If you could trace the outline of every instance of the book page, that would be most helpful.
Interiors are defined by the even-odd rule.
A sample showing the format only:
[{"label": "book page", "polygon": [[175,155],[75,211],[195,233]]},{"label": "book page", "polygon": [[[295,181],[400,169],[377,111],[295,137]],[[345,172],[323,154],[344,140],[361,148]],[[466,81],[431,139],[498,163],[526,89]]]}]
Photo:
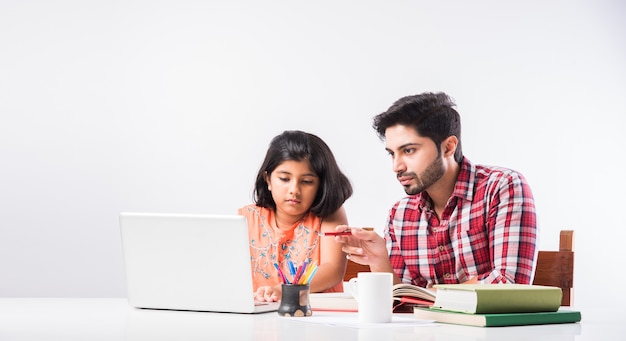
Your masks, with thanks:
[{"label": "book page", "polygon": [[406,296],[415,297],[431,301],[434,301],[436,297],[436,290],[419,287],[411,284],[405,283],[395,284],[393,290],[393,296],[397,298],[399,297]]}]

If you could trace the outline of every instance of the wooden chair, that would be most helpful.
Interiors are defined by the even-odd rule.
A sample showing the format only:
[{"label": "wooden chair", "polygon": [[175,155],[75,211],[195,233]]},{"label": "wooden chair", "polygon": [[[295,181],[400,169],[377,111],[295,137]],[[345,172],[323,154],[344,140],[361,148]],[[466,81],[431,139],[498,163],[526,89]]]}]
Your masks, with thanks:
[{"label": "wooden chair", "polygon": [[369,272],[370,270],[369,266],[356,263],[350,260],[348,260],[345,273],[344,276],[344,281],[348,281],[352,278],[353,278],[357,277],[359,272]]},{"label": "wooden chair", "polygon": [[556,286],[561,288],[563,293],[561,306],[570,306],[572,301],[572,297],[574,266],[574,252],[573,247],[574,231],[570,230],[562,230],[560,233],[560,242],[559,251],[539,251],[533,284],[540,285]]},{"label": "wooden chair", "polygon": [[[556,286],[561,288],[563,293],[562,301],[561,305],[570,307],[572,299],[573,278],[574,266],[574,254],[573,245],[574,231],[570,230],[562,230],[560,233],[560,242],[559,251],[538,251],[537,262],[533,284],[538,285]],[[349,281],[351,278],[356,277],[359,272],[370,272],[369,266],[359,264],[349,260],[347,266],[343,281]]]}]

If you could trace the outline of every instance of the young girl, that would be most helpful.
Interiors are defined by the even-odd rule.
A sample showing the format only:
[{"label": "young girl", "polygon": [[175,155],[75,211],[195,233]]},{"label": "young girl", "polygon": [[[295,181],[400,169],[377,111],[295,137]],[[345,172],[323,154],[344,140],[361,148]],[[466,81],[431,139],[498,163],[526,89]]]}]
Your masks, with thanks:
[{"label": "young girl", "polygon": [[289,260],[299,267],[304,261],[315,262],[318,268],[310,284],[310,292],[343,291],[342,281],[346,265],[346,258],[341,249],[341,244],[335,242],[334,237],[320,237],[321,232],[334,232],[337,225],[347,224],[347,219],[343,204],[352,194],[352,187],[348,178],[341,172],[329,147],[318,136],[300,131],[286,131],[272,139],[263,162],[257,175],[254,191],[255,203],[239,208],[238,213],[246,217],[248,222],[252,270],[255,299],[261,301],[276,301],[280,299],[282,278],[275,267],[276,263],[284,273],[289,274]]}]

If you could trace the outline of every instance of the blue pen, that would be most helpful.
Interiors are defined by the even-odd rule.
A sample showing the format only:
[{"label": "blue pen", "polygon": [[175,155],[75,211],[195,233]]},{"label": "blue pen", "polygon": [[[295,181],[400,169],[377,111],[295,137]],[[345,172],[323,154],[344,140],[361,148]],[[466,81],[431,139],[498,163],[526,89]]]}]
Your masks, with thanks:
[{"label": "blue pen", "polygon": [[304,272],[305,269],[304,269],[306,265],[306,261],[300,266],[299,266],[294,277],[293,282],[294,284],[298,284],[298,282],[301,276]]},{"label": "blue pen", "polygon": [[292,277],[293,279],[296,273],[296,268],[293,261],[292,260],[288,260],[288,265],[290,273]]}]

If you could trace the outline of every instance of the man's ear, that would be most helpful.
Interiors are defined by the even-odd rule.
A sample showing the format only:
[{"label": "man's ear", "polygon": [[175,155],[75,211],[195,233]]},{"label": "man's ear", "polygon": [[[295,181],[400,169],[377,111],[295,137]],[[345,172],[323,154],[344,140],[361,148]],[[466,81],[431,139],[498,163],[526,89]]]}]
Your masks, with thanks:
[{"label": "man's ear", "polygon": [[454,156],[456,149],[458,145],[458,139],[456,136],[452,135],[445,139],[442,144],[443,153],[445,157],[452,156]]}]

